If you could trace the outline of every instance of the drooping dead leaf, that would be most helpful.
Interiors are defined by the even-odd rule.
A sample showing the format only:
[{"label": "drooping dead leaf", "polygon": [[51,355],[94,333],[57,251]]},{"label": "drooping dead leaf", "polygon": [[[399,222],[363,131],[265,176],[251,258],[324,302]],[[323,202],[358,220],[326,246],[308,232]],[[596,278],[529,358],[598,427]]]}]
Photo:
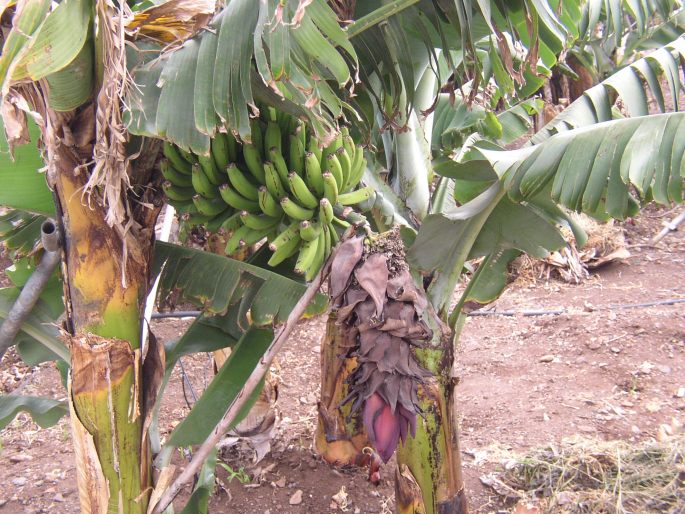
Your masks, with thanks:
[{"label": "drooping dead leaf", "polygon": [[126,27],[127,33],[134,37],[144,37],[169,44],[182,42],[190,37],[206,25],[214,12],[216,5],[215,0],[170,0],[162,4],[157,5],[136,14]]},{"label": "drooping dead leaf", "polygon": [[631,257],[630,252],[625,248],[620,248],[606,255],[602,256],[593,256],[584,261],[588,269],[597,269],[611,263],[616,261],[625,260]]},{"label": "drooping dead leaf", "polygon": [[355,276],[359,284],[372,298],[376,308],[374,317],[378,319],[383,319],[382,315],[386,300],[388,278],[387,259],[384,254],[376,253],[369,256],[364,263],[355,270]]},{"label": "drooping dead leaf", "polygon": [[334,306],[339,306],[338,301],[346,289],[350,278],[354,269],[361,258],[363,250],[363,237],[356,237],[347,240],[340,244],[334,260],[331,265],[330,284],[330,295]]},{"label": "drooping dead leaf", "polygon": [[14,146],[26,144],[30,141],[27,122],[25,113],[15,104],[9,101],[9,94],[2,98],[2,103],[0,106],[0,113],[4,126],[7,140],[11,153]]},{"label": "drooping dead leaf", "polygon": [[93,438],[80,421],[71,399],[71,387],[69,387],[69,400],[70,419],[72,431],[72,439],[77,467],[77,482],[81,511],[85,514],[106,514],[109,500],[109,489],[99,459]]},{"label": "drooping dead leaf", "polygon": [[394,300],[412,302],[418,315],[422,315],[428,303],[425,295],[417,289],[409,272],[407,269],[403,269],[394,277],[388,280],[387,292],[388,296]]}]

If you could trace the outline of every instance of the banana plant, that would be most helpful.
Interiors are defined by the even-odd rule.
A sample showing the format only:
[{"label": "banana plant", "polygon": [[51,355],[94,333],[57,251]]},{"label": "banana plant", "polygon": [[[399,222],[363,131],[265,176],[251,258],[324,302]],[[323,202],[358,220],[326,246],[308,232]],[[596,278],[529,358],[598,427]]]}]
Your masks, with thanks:
[{"label": "banana plant", "polygon": [[[657,52],[650,62],[635,64],[590,92],[521,149],[510,153],[499,146],[522,134],[539,105],[530,99],[557,63],[558,55],[578,37],[583,4],[578,0],[335,1],[313,0],[232,0],[215,12],[214,2],[196,2],[190,10],[180,2],[135,2],[131,6],[100,0],[65,0],[61,3],[18,1],[11,9],[0,66],[3,121],[10,148],[25,141],[25,115],[33,116],[41,131],[49,184],[55,192],[64,241],[67,324],[71,368],[69,406],[79,462],[83,511],[146,512],[163,512],[185,480],[203,469],[189,509],[204,510],[216,429],[238,423],[258,390],[267,357],[293,319],[320,283],[327,255],[335,255],[329,285],[334,307],[329,338],[322,345],[327,415],[317,441],[325,455],[336,441],[353,443],[340,451],[342,458],[372,465],[372,480],[379,464],[397,450],[396,488],[399,512],[466,512],[454,401],[454,347],[467,301],[490,301],[501,292],[505,263],[518,251],[540,256],[562,244],[556,225],[568,219],[559,205],[616,216],[632,212],[633,204],[649,199],[682,201],[680,113],[647,117],[642,76],[653,92],[664,74],[671,89],[682,85],[673,67],[681,41]],[[179,355],[230,346],[233,352],[204,395],[163,446],[156,435],[159,396]],[[151,245],[155,217],[164,199],[178,205],[188,219],[235,231],[227,251],[267,240],[251,264],[167,245]],[[162,292],[175,290],[205,312],[176,344],[164,351],[152,338],[142,360],[140,315],[150,278],[160,272]],[[451,307],[452,294],[469,257],[485,257],[455,308]],[[178,477],[169,459],[174,447],[200,444],[196,457]],[[580,142],[592,141],[596,161],[574,163]],[[622,96],[633,119],[614,120],[616,95]],[[650,134],[648,153],[635,152],[628,143]],[[152,455],[163,479],[150,488]],[[335,423],[337,440],[329,440],[325,422]],[[671,149],[657,148],[655,134],[663,135]],[[311,313],[320,311],[325,298],[314,297]],[[87,368],[110,380],[92,382]],[[337,349],[345,351],[344,366],[336,356]]]}]

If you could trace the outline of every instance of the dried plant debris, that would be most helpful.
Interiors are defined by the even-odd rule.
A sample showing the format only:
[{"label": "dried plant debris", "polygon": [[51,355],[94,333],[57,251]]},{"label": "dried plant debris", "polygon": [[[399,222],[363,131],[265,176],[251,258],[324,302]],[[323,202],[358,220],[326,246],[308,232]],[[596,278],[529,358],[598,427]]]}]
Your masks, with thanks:
[{"label": "dried plant debris", "polygon": [[565,247],[557,251],[552,252],[544,259],[535,259],[525,255],[518,258],[513,266],[518,276],[533,282],[540,279],[548,280],[552,277],[557,277],[565,282],[579,284],[590,277],[590,272],[617,261],[627,260],[631,255],[626,246],[622,227],[612,221],[605,223],[600,223],[585,215],[575,213],[571,215],[574,220],[588,235],[587,241],[583,247],[579,248],[571,230],[567,228],[562,228],[562,233],[567,242]]},{"label": "dried plant debris", "polygon": [[400,440],[404,441],[410,433],[415,434],[416,416],[420,411],[416,387],[431,373],[419,366],[410,347],[421,345],[432,337],[432,331],[421,317],[428,304],[424,292],[416,287],[404,260],[404,249],[398,233],[394,231],[366,240],[360,236],[343,242],[332,265],[330,288],[334,308],[338,309],[338,322],[350,332],[350,338],[357,342],[344,357],[357,357],[357,367],[349,377],[350,393],[342,404],[352,402],[352,414],[363,408],[363,423],[373,447],[385,462],[390,459]]},{"label": "dried plant debris", "polygon": [[492,487],[500,495],[511,498],[520,497],[537,498],[542,512],[565,514],[596,513],[616,514],[641,513],[685,513],[685,434],[677,433],[659,441],[631,444],[621,441],[604,442],[580,438],[569,439],[558,446],[549,446],[510,460],[506,470],[495,476],[484,477],[483,482]]}]

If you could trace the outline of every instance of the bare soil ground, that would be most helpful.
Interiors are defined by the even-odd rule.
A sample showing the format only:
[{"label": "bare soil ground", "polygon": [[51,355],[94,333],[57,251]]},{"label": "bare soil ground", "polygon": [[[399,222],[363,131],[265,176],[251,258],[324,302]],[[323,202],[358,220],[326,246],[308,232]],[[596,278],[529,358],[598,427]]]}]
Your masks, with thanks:
[{"label": "bare soil ground", "polygon": [[[660,424],[685,418],[685,303],[626,310],[615,305],[685,297],[685,231],[673,233],[656,247],[643,246],[676,212],[651,210],[623,225],[632,256],[627,262],[613,264],[578,286],[554,281],[533,283],[519,278],[496,304],[496,310],[566,309],[566,314],[531,317],[474,316],[466,322],[459,351],[458,405],[461,413],[462,449],[466,484],[473,513],[506,512],[512,507],[479,481],[481,476],[501,466],[503,456],[579,434],[599,440],[645,441],[656,436]],[[235,473],[218,468],[217,491],[210,504],[210,513],[272,514],[348,512],[353,513],[387,513],[393,511],[392,461],[385,467],[382,484],[376,488],[366,481],[364,471],[331,469],[312,452],[319,371],[319,342],[325,320],[303,321],[273,372],[280,378],[278,427],[271,453],[258,464],[252,464],[250,452],[235,448],[224,455],[224,461]],[[43,431],[23,413],[0,434],[0,513],[60,513],[79,512],[68,420]],[[0,364],[0,392],[65,396],[57,371],[49,364],[28,369],[10,352]],[[164,431],[168,432],[188,409],[180,371],[177,366],[166,397],[162,414]],[[182,360],[194,393],[199,394],[211,378],[212,370],[208,355],[198,355]],[[179,336],[187,321],[155,322],[153,329],[163,342]],[[185,394],[191,404],[193,395],[186,383]]]}]

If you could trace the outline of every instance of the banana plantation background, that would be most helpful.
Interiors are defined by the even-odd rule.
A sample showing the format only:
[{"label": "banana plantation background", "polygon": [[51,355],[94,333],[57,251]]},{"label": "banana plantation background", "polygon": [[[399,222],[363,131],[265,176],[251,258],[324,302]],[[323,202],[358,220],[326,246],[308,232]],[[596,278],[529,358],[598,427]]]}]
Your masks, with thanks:
[{"label": "banana plantation background", "polygon": [[[67,479],[63,461],[35,487],[25,475],[4,474],[16,495],[0,499],[0,510],[100,512],[256,512],[282,510],[328,512],[466,513],[489,510],[517,504],[516,512],[678,512],[683,510],[680,421],[685,372],[676,361],[683,350],[682,236],[667,247],[646,244],[659,219],[676,218],[683,200],[685,121],[681,112],[685,14],[678,0],[387,0],[246,0],[212,1],[18,0],[1,3],[0,233],[9,265],[0,294],[0,356],[18,378],[31,365],[54,371],[49,387],[8,387],[0,398],[0,425],[30,441],[29,419],[72,446],[74,473]],[[565,306],[542,310],[542,322],[486,316],[491,303],[518,313],[541,304],[520,282],[507,292],[512,266],[533,282],[544,261],[578,282],[588,278],[587,268],[628,256],[626,245],[636,254],[634,270],[610,268],[606,290],[592,281],[558,297]],[[634,448],[653,435],[661,446],[641,449],[650,465],[618,448],[575,444],[550,454],[571,455],[570,462],[501,457],[513,436],[525,447],[575,433],[594,434],[597,422],[615,439],[632,439]],[[52,507],[21,493],[68,479],[72,489],[52,489]],[[479,477],[499,498],[491,504],[473,468],[499,459],[505,472]],[[186,309],[191,322],[150,322],[150,313]],[[560,488],[576,480],[603,484],[588,498]],[[27,470],[32,456],[8,443],[11,463]],[[257,490],[284,491],[270,505]],[[603,234],[617,246],[598,250],[597,234]],[[552,428],[550,436],[531,421],[538,418]],[[624,320],[624,310],[653,309]],[[480,423],[489,429],[488,436],[471,436]],[[460,424],[466,428],[467,449],[460,445]],[[247,442],[255,465],[240,450]],[[280,390],[281,416],[273,409]],[[573,386],[558,385],[564,373]]]}]

